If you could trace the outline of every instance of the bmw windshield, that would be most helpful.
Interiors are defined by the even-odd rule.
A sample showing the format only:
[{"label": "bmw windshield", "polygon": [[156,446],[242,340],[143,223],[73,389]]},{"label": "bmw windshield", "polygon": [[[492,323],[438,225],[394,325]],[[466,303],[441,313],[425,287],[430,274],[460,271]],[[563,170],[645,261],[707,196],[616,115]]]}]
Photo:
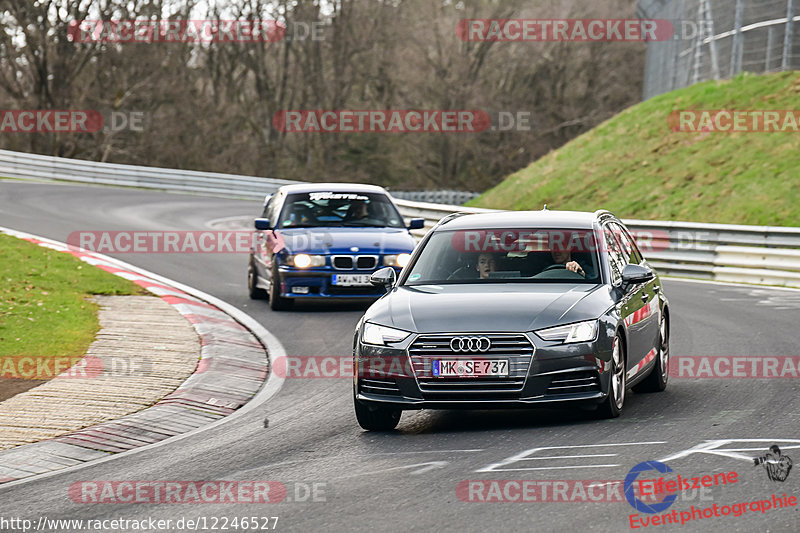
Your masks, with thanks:
[{"label": "bmw windshield", "polygon": [[387,196],[379,193],[321,192],[316,192],[289,194],[285,203],[277,227],[283,229],[305,227],[383,227],[404,228],[404,223],[402,218]]},{"label": "bmw windshield", "polygon": [[558,229],[518,229],[509,229],[440,231],[432,235],[411,268],[403,285],[507,283],[529,282],[552,283],[601,283],[600,266],[594,232],[590,230]]}]

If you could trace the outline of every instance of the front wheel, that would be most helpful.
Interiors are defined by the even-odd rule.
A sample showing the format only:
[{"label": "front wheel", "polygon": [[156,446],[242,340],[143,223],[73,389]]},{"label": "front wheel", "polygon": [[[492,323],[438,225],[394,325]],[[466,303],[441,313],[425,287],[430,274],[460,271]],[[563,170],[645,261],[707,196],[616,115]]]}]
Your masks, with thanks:
[{"label": "front wheel", "polygon": [[667,321],[664,315],[662,314],[659,330],[659,335],[657,348],[657,356],[656,363],[648,376],[639,384],[633,388],[635,392],[660,392],[666,389],[669,376],[669,345]]},{"label": "front wheel", "polygon": [[620,416],[624,403],[626,393],[627,383],[625,364],[625,353],[623,344],[619,334],[616,334],[613,341],[611,367],[611,373],[607,396],[603,403],[598,407],[597,412],[598,417],[606,419],[615,418]]},{"label": "front wheel", "polygon": [[294,302],[292,299],[285,298],[281,297],[281,287],[280,278],[278,274],[277,264],[273,262],[272,275],[272,279],[270,285],[270,306],[272,310],[287,310],[291,308]]},{"label": "front wheel", "polygon": [[371,402],[365,402],[354,398],[355,410],[356,417],[359,424],[363,429],[370,431],[389,431],[395,428],[399,422],[402,412],[400,409]]},{"label": "front wheel", "polygon": [[258,282],[258,276],[256,268],[253,262],[251,261],[248,268],[247,277],[247,281],[249,296],[251,299],[258,300],[263,300],[269,297],[268,296],[267,292],[257,286]]}]

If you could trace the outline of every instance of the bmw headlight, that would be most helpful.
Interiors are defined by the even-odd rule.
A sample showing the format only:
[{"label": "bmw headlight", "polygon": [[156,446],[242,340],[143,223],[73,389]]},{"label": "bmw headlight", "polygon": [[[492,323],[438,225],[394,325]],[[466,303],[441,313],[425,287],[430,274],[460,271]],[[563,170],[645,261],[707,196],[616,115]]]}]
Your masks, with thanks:
[{"label": "bmw headlight", "polygon": [[596,338],[598,327],[598,320],[592,320],[540,330],[535,332],[539,337],[547,341],[553,341],[566,343],[589,342]]},{"label": "bmw headlight", "polygon": [[404,268],[408,263],[411,257],[411,255],[407,253],[400,253],[402,254],[390,255],[384,255],[384,266],[390,266]]},{"label": "bmw headlight", "polygon": [[296,255],[291,255],[287,257],[287,264],[299,268],[318,267],[325,266],[325,255],[318,255],[298,254]]},{"label": "bmw headlight", "polygon": [[388,343],[394,343],[402,341],[411,334],[405,331],[378,325],[371,323],[365,323],[361,339],[366,344],[379,345],[384,346]]}]

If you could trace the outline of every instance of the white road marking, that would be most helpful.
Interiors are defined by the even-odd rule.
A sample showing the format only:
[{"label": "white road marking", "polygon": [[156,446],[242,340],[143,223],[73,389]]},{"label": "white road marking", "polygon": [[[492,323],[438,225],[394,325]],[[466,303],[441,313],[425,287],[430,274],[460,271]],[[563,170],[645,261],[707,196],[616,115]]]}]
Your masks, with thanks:
[{"label": "white road marking", "polygon": [[[515,471],[562,469],[579,468],[592,468],[613,467],[620,466],[615,464],[591,465],[592,464],[539,467],[507,468],[502,468],[520,461],[541,459],[543,457],[529,457],[534,453],[546,450],[557,450],[591,448],[598,448],[624,446],[640,446],[666,444],[666,441],[651,441],[647,442],[616,443],[583,445],[570,445],[532,448],[498,462],[474,471],[478,472]],[[560,456],[553,459],[565,459],[575,457],[579,458],[588,456]],[[597,456],[610,457],[614,457],[618,454],[602,454]]]},{"label": "white road marking", "polygon": [[[794,439],[729,439],[709,440],[690,448],[663,458],[658,461],[666,463],[687,457],[694,454],[702,454],[715,455],[752,462],[754,456],[738,453],[742,451],[766,452],[769,446],[773,444],[780,444],[780,449],[795,449],[800,448],[800,440]],[[755,443],[760,442],[766,443],[764,447],[752,449],[730,448],[725,449],[720,447],[733,443]],[[781,443],[793,443],[795,444],[784,445]]]},{"label": "white road marking", "polygon": [[420,467],[409,473],[412,475],[418,475],[434,469],[444,468],[450,462],[444,461],[432,461],[429,462],[393,467],[367,472],[362,472],[343,477],[335,478],[337,480],[348,479],[361,476],[378,474],[398,470]]},{"label": "white road marking", "polygon": [[558,459],[575,458],[598,457],[613,457],[618,454],[584,454],[582,455],[553,456],[536,457],[528,458],[528,460],[551,460]]}]

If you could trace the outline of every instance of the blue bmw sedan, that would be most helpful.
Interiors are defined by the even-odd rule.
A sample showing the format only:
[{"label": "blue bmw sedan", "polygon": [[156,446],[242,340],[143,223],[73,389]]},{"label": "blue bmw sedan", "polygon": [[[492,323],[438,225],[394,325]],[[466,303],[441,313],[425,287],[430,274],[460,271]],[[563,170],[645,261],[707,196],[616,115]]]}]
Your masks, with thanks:
[{"label": "blue bmw sedan", "polygon": [[248,288],[252,299],[269,299],[272,310],[289,309],[296,300],[356,299],[376,299],[383,294],[383,289],[370,284],[370,275],[380,268],[391,267],[398,272],[405,266],[415,245],[415,241],[409,230],[423,228],[424,219],[412,219],[406,224],[386,190],[373,185],[316,183],[283,186],[266,201],[262,215],[255,220],[256,237],[251,251],[248,272]]}]

